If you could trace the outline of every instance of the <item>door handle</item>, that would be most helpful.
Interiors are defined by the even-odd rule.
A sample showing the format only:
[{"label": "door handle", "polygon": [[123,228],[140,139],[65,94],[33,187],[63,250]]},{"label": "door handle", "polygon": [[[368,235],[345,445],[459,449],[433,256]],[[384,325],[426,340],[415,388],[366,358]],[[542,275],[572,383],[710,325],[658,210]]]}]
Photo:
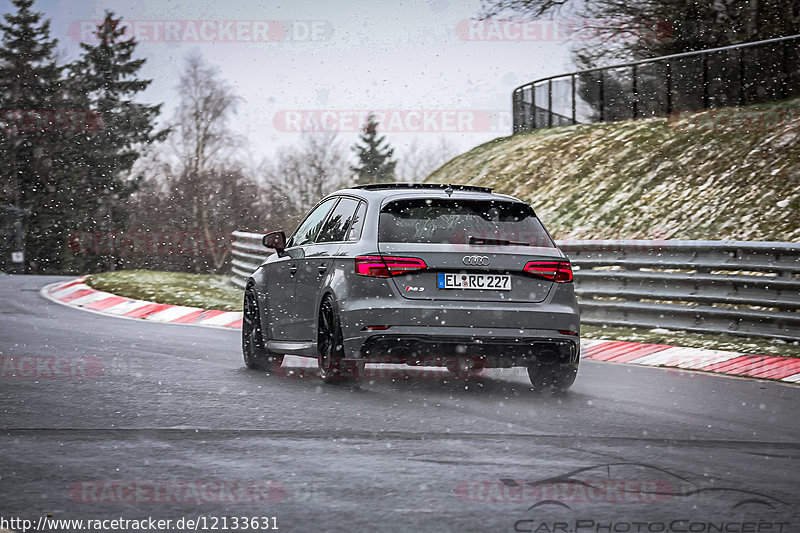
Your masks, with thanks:
[{"label": "door handle", "polygon": [[327,266],[323,264],[318,267],[318,271],[320,275],[324,274],[326,272],[327,268]]},{"label": "door handle", "polygon": [[294,276],[298,269],[298,268],[296,264],[291,264],[293,265],[289,265],[289,271],[290,275]]}]

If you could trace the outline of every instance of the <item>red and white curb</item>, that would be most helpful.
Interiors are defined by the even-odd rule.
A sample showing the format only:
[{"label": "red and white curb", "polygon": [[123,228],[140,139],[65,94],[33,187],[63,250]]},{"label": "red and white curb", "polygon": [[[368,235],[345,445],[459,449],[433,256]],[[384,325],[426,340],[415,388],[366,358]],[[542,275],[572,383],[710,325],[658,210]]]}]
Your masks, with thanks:
[{"label": "red and white curb", "polygon": [[582,357],[601,361],[676,368],[697,371],[717,373],[745,377],[775,380],[793,383],[800,383],[800,358],[752,355],[736,352],[626,342],[595,340],[582,340]]},{"label": "red and white curb", "polygon": [[[800,384],[800,358],[750,355],[744,353],[640,343],[583,339],[581,358],[610,362],[673,368],[779,381]],[[174,305],[162,304],[122,297],[94,289],[84,283],[85,276],[73,280],[51,284],[41,290],[42,295],[56,302],[100,313],[155,322],[229,328],[240,328],[242,324],[242,313],[221,311]]]},{"label": "red and white curb", "polygon": [[240,328],[242,324],[242,313],[216,310],[207,310],[199,308],[156,303],[119,296],[94,289],[84,283],[85,276],[70,281],[51,284],[42,289],[41,294],[50,300],[67,305],[101,313],[136,319],[142,319],[154,322],[197,325],[211,327]]}]

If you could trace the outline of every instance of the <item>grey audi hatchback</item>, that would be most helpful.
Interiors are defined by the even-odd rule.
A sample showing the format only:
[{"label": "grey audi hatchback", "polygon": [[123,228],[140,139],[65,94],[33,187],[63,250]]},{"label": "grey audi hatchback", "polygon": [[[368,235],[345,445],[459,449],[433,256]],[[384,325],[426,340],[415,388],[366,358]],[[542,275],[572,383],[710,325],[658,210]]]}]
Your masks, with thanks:
[{"label": "grey audi hatchback", "polygon": [[460,375],[491,367],[526,366],[534,389],[566,389],[574,383],[579,363],[579,311],[573,288],[571,263],[556,245],[529,204],[484,187],[438,184],[374,184],[338,191],[320,200],[288,239],[282,230],[264,235],[263,245],[275,250],[248,279],[244,295],[242,340],[245,365],[250,368],[264,368],[271,363],[279,365],[286,354],[317,358],[321,378],[327,382],[356,379],[368,362],[444,366]]}]

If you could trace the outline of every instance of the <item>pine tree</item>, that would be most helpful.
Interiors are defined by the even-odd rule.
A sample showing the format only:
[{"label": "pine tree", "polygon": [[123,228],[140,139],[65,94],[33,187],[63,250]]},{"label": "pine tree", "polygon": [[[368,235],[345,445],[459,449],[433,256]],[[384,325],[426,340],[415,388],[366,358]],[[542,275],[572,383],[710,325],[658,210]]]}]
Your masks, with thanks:
[{"label": "pine tree", "polygon": [[33,0],[11,0],[16,12],[3,15],[4,22],[0,23],[0,99],[2,110],[0,118],[0,162],[2,185],[2,202],[27,211],[27,232],[25,242],[26,261],[30,271],[47,271],[57,265],[66,243],[64,233],[68,224],[69,207],[61,192],[65,185],[64,167],[59,164],[58,155],[64,142],[55,128],[53,111],[64,106],[65,96],[61,82],[61,67],[56,63],[54,52],[58,41],[50,38],[49,21],[42,19],[42,13],[32,11]]},{"label": "pine tree", "polygon": [[[136,94],[146,89],[152,80],[139,80],[136,75],[146,60],[133,58],[137,43],[134,38],[125,38],[125,30],[120,24],[121,18],[115,18],[113,13],[107,11],[104,20],[95,33],[98,44],[81,44],[83,51],[81,58],[69,66],[69,85],[81,99],[81,108],[91,110],[98,122],[95,127],[86,132],[78,145],[78,157],[81,162],[83,188],[95,201],[82,212],[82,218],[79,222],[80,229],[110,232],[124,228],[127,215],[124,201],[136,190],[139,178],[129,176],[132,166],[148,144],[166,137],[167,131],[155,132],[155,124],[161,105],[147,105],[132,101]],[[107,256],[101,259],[106,269],[113,270],[115,266],[115,257]],[[96,268],[101,265],[84,265],[84,268]]]},{"label": "pine tree", "polygon": [[374,115],[370,114],[359,138],[360,143],[353,146],[359,161],[358,166],[351,167],[352,171],[356,172],[356,184],[381,183],[390,183],[395,181],[395,174],[396,160],[392,160],[394,151],[385,140],[385,136],[378,136],[378,123]]}]

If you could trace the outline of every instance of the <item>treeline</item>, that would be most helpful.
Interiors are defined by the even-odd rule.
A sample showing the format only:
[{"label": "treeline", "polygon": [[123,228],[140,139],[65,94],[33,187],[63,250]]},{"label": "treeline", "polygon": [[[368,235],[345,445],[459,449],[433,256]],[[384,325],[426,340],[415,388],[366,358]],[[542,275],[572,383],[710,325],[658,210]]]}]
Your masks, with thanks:
[{"label": "treeline", "polygon": [[377,133],[378,124],[370,119],[355,147],[348,146],[333,133],[304,133],[299,143],[279,149],[275,156],[253,164],[244,139],[231,124],[241,100],[217,70],[196,53],[187,57],[181,66],[178,86],[179,104],[170,117],[161,117],[161,105],[138,102],[151,81],[139,78],[144,59],[135,57],[137,42],[126,33],[114,12],[107,12],[91,44],[82,43],[80,58],[67,64],[58,62],[58,42],[50,36],[50,22],[33,9],[33,0],[11,0],[16,12],[5,14],[0,25],[0,235],[0,270],[34,273],[82,273],[123,268],[145,268],[200,272],[227,272],[230,259],[230,233],[236,229],[260,232],[279,228],[291,231],[297,221],[322,195],[350,184],[375,181],[420,180],[456,152],[447,142],[428,150],[412,144],[405,161],[398,161],[387,141]]},{"label": "treeline", "polygon": [[579,69],[597,67],[625,61],[649,59],[656,57],[800,34],[800,0],[590,0],[481,0],[481,14],[483,18],[525,17],[533,19],[550,18],[571,23],[569,37],[573,43],[573,57]]},{"label": "treeline", "polygon": [[130,176],[130,171],[146,146],[165,138],[168,132],[156,130],[155,122],[160,106],[137,103],[133,99],[151,83],[135,78],[144,61],[133,57],[135,42],[123,39],[115,18],[109,13],[97,31],[98,44],[83,44],[80,58],[66,65],[57,62],[57,41],[50,37],[49,22],[32,10],[32,0],[13,0],[17,12],[4,15],[0,48],[0,134],[1,202],[21,215],[27,229],[22,246],[24,270],[31,272],[54,272],[81,269],[87,258],[68,254],[67,237],[73,231],[111,231],[124,228],[127,204],[140,179]]}]

